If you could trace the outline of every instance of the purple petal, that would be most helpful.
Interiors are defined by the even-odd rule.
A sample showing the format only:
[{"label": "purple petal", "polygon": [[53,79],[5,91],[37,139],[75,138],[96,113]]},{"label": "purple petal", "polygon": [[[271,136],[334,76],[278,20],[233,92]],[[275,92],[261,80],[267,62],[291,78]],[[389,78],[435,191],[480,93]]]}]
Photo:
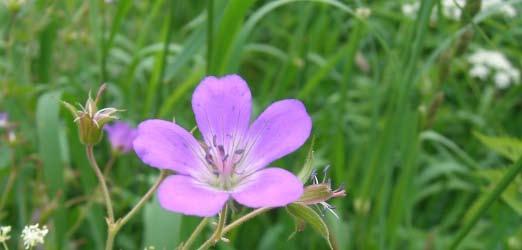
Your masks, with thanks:
[{"label": "purple petal", "polygon": [[109,140],[111,144],[112,149],[118,151],[125,153],[129,152],[132,148],[132,144],[134,140],[137,135],[137,130],[125,122],[118,121],[111,124],[104,126],[104,130],[107,132]]},{"label": "purple petal", "polygon": [[6,126],[8,122],[8,114],[3,112],[0,112],[0,128],[2,128]]},{"label": "purple petal", "polygon": [[208,146],[215,144],[224,146],[225,150],[233,150],[247,131],[250,120],[251,108],[251,95],[250,90],[246,82],[239,75],[228,75],[221,78],[210,76],[203,79],[194,92],[192,99],[192,105],[198,127],[202,134]]},{"label": "purple petal", "polygon": [[145,163],[156,168],[173,170],[179,173],[195,176],[202,173],[206,169],[200,159],[201,148],[195,138],[186,130],[172,122],[161,120],[147,120],[139,124],[138,129],[138,134],[133,143],[134,149],[139,158]]},{"label": "purple petal", "polygon": [[288,171],[280,168],[268,168],[259,171],[249,176],[241,182],[232,193],[232,197],[239,203],[252,208],[265,207],[275,207],[284,206],[299,199],[303,192],[303,185],[299,179],[295,175]]},{"label": "purple petal", "polygon": [[310,135],[312,124],[311,118],[308,114],[303,104],[298,100],[288,99],[273,103],[261,114],[251,126],[248,132],[248,141],[249,145],[246,149],[246,159],[241,165],[239,171],[244,171],[248,173],[253,172],[290,153],[301,147]]},{"label": "purple petal", "polygon": [[174,212],[181,213],[187,215],[192,215],[204,217],[208,217],[216,215],[222,208],[229,197],[229,194],[223,191],[216,190],[204,184],[203,184],[188,176],[173,175],[166,178],[160,185],[157,193],[160,204],[164,209]]}]

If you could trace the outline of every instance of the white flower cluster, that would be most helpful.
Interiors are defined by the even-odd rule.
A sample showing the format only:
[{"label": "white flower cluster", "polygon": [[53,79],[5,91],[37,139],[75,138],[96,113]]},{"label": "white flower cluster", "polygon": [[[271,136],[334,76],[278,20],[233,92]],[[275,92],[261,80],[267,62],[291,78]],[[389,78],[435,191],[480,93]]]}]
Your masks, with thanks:
[{"label": "white flower cluster", "polygon": [[[484,12],[490,11],[493,9],[500,14],[510,18],[516,17],[517,13],[515,8],[511,4],[507,3],[503,0],[482,0],[481,11]],[[441,0],[442,11],[442,15],[449,19],[454,20],[460,20],[462,13],[462,8],[464,7],[466,0]],[[415,18],[420,7],[420,0],[413,1],[415,2],[406,3],[401,6],[401,9],[404,15],[411,18]],[[432,19],[436,18],[434,11],[432,14]]]},{"label": "white flower cluster", "polygon": [[47,235],[48,231],[47,227],[44,225],[41,229],[38,224],[34,224],[36,225],[25,226],[22,232],[21,237],[24,242],[25,249],[29,249],[36,246],[38,244],[43,244],[44,242],[44,237]]},{"label": "white flower cluster", "polygon": [[10,239],[10,235],[9,234],[11,230],[11,227],[9,226],[1,226],[0,229],[0,243],[5,244],[6,242],[6,241]]},{"label": "white flower cluster", "polygon": [[507,58],[500,52],[496,51],[486,50],[479,50],[472,55],[467,59],[472,66],[469,73],[472,77],[478,78],[482,80],[486,80],[492,74],[495,84],[498,88],[503,89],[508,87],[512,84],[519,84],[520,77],[520,73],[518,69],[514,68]]}]

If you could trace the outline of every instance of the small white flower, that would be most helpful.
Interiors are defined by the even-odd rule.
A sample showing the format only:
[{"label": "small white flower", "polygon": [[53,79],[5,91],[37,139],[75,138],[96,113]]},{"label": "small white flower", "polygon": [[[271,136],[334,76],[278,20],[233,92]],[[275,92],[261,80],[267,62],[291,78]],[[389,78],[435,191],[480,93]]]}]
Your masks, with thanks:
[{"label": "small white flower", "polygon": [[496,9],[496,12],[510,18],[516,17],[517,12],[515,8],[510,4],[502,0],[483,0],[481,10],[483,11],[487,11],[490,9]]},{"label": "small white flower", "polygon": [[15,132],[12,128],[11,130],[9,130],[7,134],[7,138],[9,143],[15,143],[17,141],[17,137]]},{"label": "small white flower", "polygon": [[504,89],[506,88],[510,85],[511,81],[510,76],[504,72],[497,72],[494,77],[494,81],[496,86],[500,89]]},{"label": "small white flower", "polygon": [[415,18],[416,15],[420,7],[420,3],[418,2],[415,2],[411,3],[407,3],[402,5],[401,8],[402,13],[406,16],[410,18]]},{"label": "small white flower", "polygon": [[460,18],[462,14],[462,8],[463,8],[465,4],[465,0],[444,0],[441,2],[442,6],[442,14],[447,18],[454,20],[460,20]]},{"label": "small white flower", "polygon": [[10,239],[10,235],[9,234],[11,230],[11,227],[9,226],[3,226],[1,227],[0,228],[0,243],[6,243],[6,241]]},{"label": "small white flower", "polygon": [[360,7],[356,9],[356,12],[355,10],[357,16],[361,18],[368,18],[371,14],[371,9],[370,9],[366,7]]},{"label": "small white flower", "polygon": [[45,225],[41,228],[40,229],[38,224],[34,224],[36,225],[25,226],[22,232],[21,237],[24,243],[25,249],[28,249],[34,247],[38,244],[43,244],[44,242],[44,237],[47,235],[48,231],[47,227]]},{"label": "small white flower", "polygon": [[480,64],[476,64],[478,65],[473,66],[469,73],[472,77],[481,78],[479,79],[484,80],[488,77],[490,70],[489,72],[489,68],[484,65]]},{"label": "small white flower", "polygon": [[512,84],[519,84],[520,77],[520,73],[501,52],[497,51],[485,50],[479,50],[467,58],[472,67],[469,73],[473,77],[479,78],[485,81],[490,74],[494,74],[493,79],[497,88],[504,89],[508,87]]}]

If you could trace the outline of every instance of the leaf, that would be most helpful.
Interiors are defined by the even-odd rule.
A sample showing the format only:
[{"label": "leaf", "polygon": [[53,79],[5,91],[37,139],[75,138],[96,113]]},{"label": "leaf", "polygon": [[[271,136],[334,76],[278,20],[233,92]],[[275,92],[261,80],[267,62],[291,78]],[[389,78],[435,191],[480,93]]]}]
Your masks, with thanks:
[{"label": "leaf", "polygon": [[[65,192],[64,172],[65,172],[62,149],[68,145],[60,145],[65,142],[60,139],[62,128],[59,121],[60,101],[61,91],[52,91],[46,93],[39,97],[37,104],[36,117],[36,121],[38,140],[38,147],[39,155],[42,161],[43,165],[44,180],[50,196],[54,198],[61,193]],[[64,194],[59,200],[60,203],[54,216],[54,220],[55,230],[52,230],[56,240],[55,247],[59,249],[64,240],[65,234],[67,226],[64,208],[62,205]]]},{"label": "leaf", "polygon": [[153,246],[157,249],[174,249],[180,243],[180,232],[182,215],[168,212],[160,207],[157,200],[153,200],[146,205],[144,209],[144,241],[144,245],[142,248],[149,246]]},{"label": "leaf", "polygon": [[298,177],[303,183],[307,182],[308,178],[309,179],[313,169],[313,159],[314,161],[313,153],[314,153],[313,149],[315,142],[315,137],[312,137],[311,143],[309,148],[305,163],[304,164],[302,170],[299,172]]},{"label": "leaf", "polygon": [[[509,206],[514,210],[520,215],[522,215],[522,175],[518,175],[513,182],[509,184],[505,191],[502,193],[501,197],[507,204]],[[499,168],[495,169],[489,169],[480,171],[478,174],[488,180],[490,187],[495,186],[507,172],[507,168]]]},{"label": "leaf", "polygon": [[[327,226],[323,220],[321,216],[320,216],[311,208],[301,203],[292,203],[286,207],[287,212],[296,219],[296,232],[304,230],[304,223],[311,225],[311,227],[325,239],[330,248],[330,249],[334,249],[330,241],[330,235],[329,230]],[[296,233],[294,232],[290,237],[291,237]]]},{"label": "leaf", "polygon": [[522,155],[522,140],[514,138],[508,137],[493,137],[482,134],[478,132],[474,132],[474,135],[486,146],[492,150],[498,153],[514,162],[519,159]]}]

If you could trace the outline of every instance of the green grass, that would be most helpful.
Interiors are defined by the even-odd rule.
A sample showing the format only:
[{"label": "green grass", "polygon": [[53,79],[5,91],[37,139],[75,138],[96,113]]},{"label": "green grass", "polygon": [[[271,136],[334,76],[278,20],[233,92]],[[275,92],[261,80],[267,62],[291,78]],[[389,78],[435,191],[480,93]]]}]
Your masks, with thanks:
[{"label": "green grass", "polygon": [[[173,119],[187,129],[195,127],[190,101],[193,89],[204,76],[238,73],[247,80],[252,90],[255,115],[271,103],[286,98],[301,98],[313,118],[314,168],[331,165],[329,174],[335,187],[343,183],[347,186],[347,197],[333,200],[341,219],[325,215],[333,245],[341,249],[448,249],[458,243],[458,249],[522,249],[522,218],[518,204],[522,203],[520,160],[496,153],[494,145],[484,145],[476,134],[522,138],[522,83],[504,90],[495,89],[493,81],[480,81],[468,75],[467,55],[479,48],[501,50],[519,70],[522,64],[522,1],[512,1],[519,14],[514,19],[483,12],[460,22],[446,19],[438,13],[438,22],[430,21],[430,13],[439,0],[423,0],[418,16],[414,19],[402,16],[399,1],[276,0],[137,1],[121,0],[108,4],[101,0],[79,1],[53,1],[38,0],[27,2],[15,16],[2,6],[0,12],[0,112],[10,112],[20,144],[8,145],[0,129],[0,191],[5,191],[12,169],[16,169],[16,178],[0,214],[0,224],[14,227],[9,249],[17,249],[19,233],[25,225],[37,222],[48,225],[51,230],[44,249],[102,249],[106,233],[103,202],[100,197],[87,211],[83,202],[69,206],[70,200],[96,192],[96,179],[87,162],[70,114],[58,105],[60,100],[83,103],[90,89],[94,90],[103,82],[109,84],[103,105],[124,109],[121,118],[134,124],[149,118]],[[327,249],[327,242],[310,227],[288,240],[294,229],[292,217],[281,208],[253,219],[227,235],[231,243],[219,243],[217,249]],[[153,200],[123,228],[116,240],[117,249],[141,249],[152,244],[158,249],[170,249],[186,239],[199,222],[198,218],[181,216],[164,211]],[[113,169],[111,186],[116,215],[121,216],[132,207],[153,182],[159,171],[145,165],[132,153],[119,157]],[[301,150],[279,161],[277,165],[299,173],[307,157],[309,141]],[[109,144],[105,140],[94,149],[101,166],[110,158]],[[355,16],[356,8],[365,6],[373,12],[368,19]],[[194,246],[211,236],[211,227],[207,227]],[[467,43],[467,50],[458,51],[459,42]],[[474,37],[465,41],[463,37],[470,32]]]}]

